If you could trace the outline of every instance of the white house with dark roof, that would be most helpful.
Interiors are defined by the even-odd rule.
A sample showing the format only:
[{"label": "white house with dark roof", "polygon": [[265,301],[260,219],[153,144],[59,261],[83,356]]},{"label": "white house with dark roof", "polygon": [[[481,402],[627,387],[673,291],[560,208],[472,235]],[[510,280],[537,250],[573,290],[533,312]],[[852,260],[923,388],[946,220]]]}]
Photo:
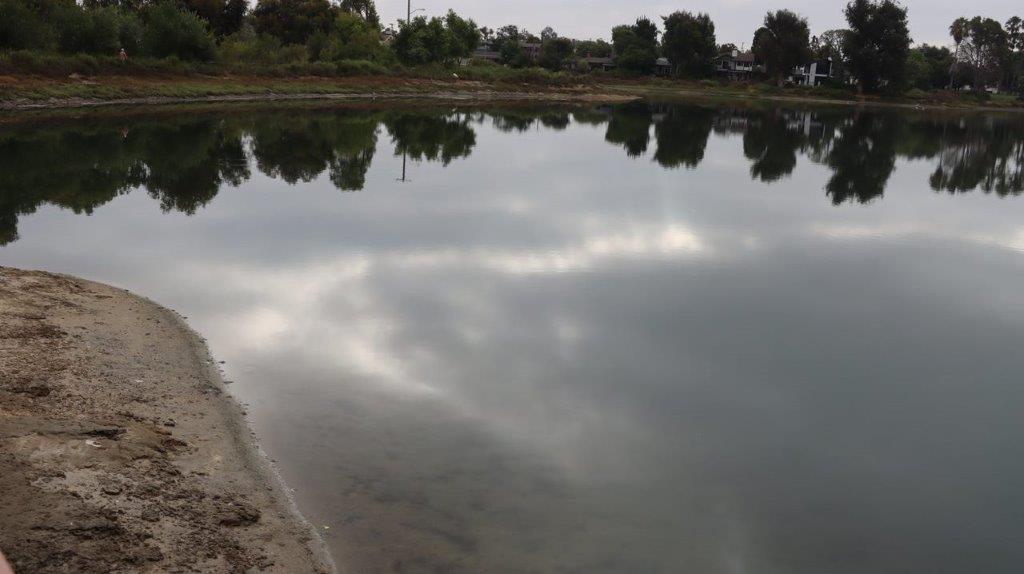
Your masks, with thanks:
[{"label": "white house with dark roof", "polygon": [[752,52],[748,51],[742,52],[734,49],[731,53],[719,55],[714,60],[716,73],[731,79],[744,79],[749,77],[755,73],[761,71],[761,68]]}]

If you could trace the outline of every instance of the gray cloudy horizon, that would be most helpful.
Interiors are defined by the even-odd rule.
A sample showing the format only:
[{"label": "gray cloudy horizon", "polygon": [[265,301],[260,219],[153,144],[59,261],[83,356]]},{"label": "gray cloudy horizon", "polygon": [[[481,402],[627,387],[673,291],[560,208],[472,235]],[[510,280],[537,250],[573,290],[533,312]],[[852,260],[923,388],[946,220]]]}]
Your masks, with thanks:
[{"label": "gray cloudy horizon", "polygon": [[[660,24],[660,17],[678,10],[708,13],[715,22],[717,42],[748,46],[766,11],[787,8],[808,18],[812,34],[846,26],[842,12],[846,0],[689,0],[685,2],[586,0],[412,0],[413,9],[422,9],[418,14],[441,15],[450,8],[473,19],[480,25],[496,28],[510,23],[537,33],[548,25],[561,35],[581,39],[610,38],[610,30],[615,25],[633,22],[637,17],[646,16]],[[908,7],[911,35],[914,42],[945,45],[951,43],[948,33],[949,24],[957,17],[978,15],[1004,22],[1013,15],[1024,16],[1024,7],[1019,0],[976,0],[967,5],[961,0],[903,0],[902,4]],[[377,0],[377,6],[385,25],[394,23],[406,14],[406,0]]]}]

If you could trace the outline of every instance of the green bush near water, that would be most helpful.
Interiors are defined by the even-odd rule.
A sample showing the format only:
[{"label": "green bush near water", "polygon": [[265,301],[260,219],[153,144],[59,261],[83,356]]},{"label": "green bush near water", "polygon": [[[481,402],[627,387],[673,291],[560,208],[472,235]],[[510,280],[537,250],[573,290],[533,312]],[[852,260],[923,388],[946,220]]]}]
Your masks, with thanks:
[{"label": "green bush near water", "polygon": [[189,61],[209,61],[213,59],[215,51],[214,40],[203,20],[193,13],[181,10],[169,1],[165,0],[149,7],[144,11],[145,29],[143,36],[143,52],[148,55],[160,58],[174,57]]}]

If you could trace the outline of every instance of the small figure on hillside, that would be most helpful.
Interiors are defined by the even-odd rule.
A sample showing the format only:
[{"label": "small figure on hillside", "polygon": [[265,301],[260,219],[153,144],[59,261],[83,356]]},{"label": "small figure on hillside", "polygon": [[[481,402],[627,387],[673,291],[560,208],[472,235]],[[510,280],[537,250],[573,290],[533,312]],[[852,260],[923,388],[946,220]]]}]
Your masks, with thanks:
[{"label": "small figure on hillside", "polygon": [[127,61],[128,60],[128,56],[126,50],[122,47],[119,51],[118,56],[119,60],[123,62]]}]

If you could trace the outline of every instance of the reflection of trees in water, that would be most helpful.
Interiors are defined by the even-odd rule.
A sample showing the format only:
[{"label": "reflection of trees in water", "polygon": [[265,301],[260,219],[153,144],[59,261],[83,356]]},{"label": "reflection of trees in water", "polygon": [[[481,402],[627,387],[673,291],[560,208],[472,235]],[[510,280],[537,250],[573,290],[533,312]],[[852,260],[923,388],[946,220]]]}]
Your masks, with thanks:
[{"label": "reflection of trees in water", "polygon": [[190,122],[186,123],[162,123],[143,127],[127,137],[139,139],[143,149],[139,160],[145,167],[146,175],[142,183],[152,197],[158,200],[164,211],[179,211],[191,215],[211,201],[224,184],[238,186],[251,176],[239,129],[217,122]]},{"label": "reflection of trees in water", "polygon": [[456,159],[469,156],[476,143],[476,134],[473,128],[471,115],[454,113],[444,115],[428,112],[391,113],[383,120],[394,145],[396,156],[406,155],[410,158],[416,160],[439,161],[446,166]]},{"label": "reflection of trees in water", "polygon": [[509,108],[494,108],[476,114],[478,124],[489,119],[495,129],[505,133],[522,133],[539,126],[557,131],[564,131],[572,122],[569,110],[555,109],[542,109],[523,107],[513,107]]},{"label": "reflection of trees in water", "polygon": [[994,192],[1000,196],[1019,195],[1024,191],[1024,136],[1021,132],[1024,126],[1017,122],[995,121],[989,117],[973,117],[968,120],[948,126],[943,135],[942,144],[937,154],[938,160],[935,171],[929,179],[933,190],[954,193],[980,189],[987,193]]},{"label": "reflection of trees in water", "polygon": [[362,190],[377,147],[381,124],[386,128],[396,155],[447,164],[470,155],[476,144],[476,126],[488,123],[502,132],[517,133],[533,129],[561,131],[573,123],[604,128],[606,142],[623,147],[630,158],[646,155],[654,129],[653,161],[666,168],[695,168],[704,160],[711,131],[722,137],[740,136],[752,178],[770,184],[791,174],[801,155],[832,170],[824,190],[834,203],[867,202],[883,195],[897,158],[934,163],[929,183],[934,190],[956,193],[978,190],[1005,196],[1024,192],[1024,119],[1007,116],[976,115],[956,116],[859,111],[831,108],[798,110],[775,107],[759,109],[683,104],[635,104],[572,108],[512,106],[472,112],[423,109],[408,111],[319,110],[315,112],[284,110],[223,117],[206,115],[65,125],[55,124],[13,126],[0,131],[0,245],[17,239],[17,218],[47,203],[85,214],[133,188],[144,188],[165,209],[192,214],[210,202],[224,185],[238,186],[250,177],[250,156],[263,174],[291,183],[310,182],[326,173],[334,187],[348,191]]},{"label": "reflection of trees in water", "polygon": [[91,213],[94,209],[142,182],[145,176],[145,171],[135,152],[118,130],[84,126],[77,130],[41,129],[25,126],[0,133],[0,245],[17,239],[17,215],[33,213],[44,202],[72,210],[76,213]]},{"label": "reflection of trees in water", "polygon": [[935,161],[936,168],[928,183],[937,191],[961,192],[979,190],[1005,195],[1019,195],[1024,187],[1024,124],[1017,118],[978,115],[956,118],[859,111],[852,115],[842,110],[787,111],[773,109],[765,112],[732,110],[719,112],[715,119],[715,133],[743,135],[745,156],[751,160],[751,177],[766,182],[772,182],[792,173],[800,153],[832,170],[832,175],[826,185],[826,193],[836,205],[851,201],[865,203],[883,195],[897,159]]},{"label": "reflection of trees in water", "polygon": [[797,150],[804,145],[806,138],[804,132],[792,124],[799,119],[790,117],[781,110],[777,109],[751,119],[743,134],[743,148],[745,157],[751,161],[750,173],[752,178],[765,182],[773,182],[791,174],[797,163]]},{"label": "reflection of trees in water", "polygon": [[660,165],[667,168],[685,167],[696,168],[703,160],[708,140],[714,124],[714,111],[708,108],[698,107],[687,109],[676,106],[668,106],[659,111],[656,118],[655,133],[657,148],[654,154],[654,160]]},{"label": "reflection of trees in water", "polygon": [[252,144],[252,153],[261,172],[271,177],[282,179],[288,183],[311,182],[326,171],[335,186],[344,191],[358,191],[362,188],[376,149],[379,117],[373,114],[348,110],[323,111],[314,115],[304,114],[274,115],[259,117],[249,128]]},{"label": "reflection of trees in water", "polygon": [[826,186],[826,192],[836,206],[849,200],[866,203],[883,194],[889,178],[894,170],[896,153],[896,137],[898,133],[898,123],[881,116],[858,113],[853,120],[842,125],[822,156],[822,161],[834,171]]},{"label": "reflection of trees in water", "polygon": [[612,111],[608,123],[605,140],[610,143],[620,145],[625,148],[629,157],[641,157],[647,150],[650,139],[650,129],[653,122],[653,114],[650,105],[638,102],[617,107]]}]

